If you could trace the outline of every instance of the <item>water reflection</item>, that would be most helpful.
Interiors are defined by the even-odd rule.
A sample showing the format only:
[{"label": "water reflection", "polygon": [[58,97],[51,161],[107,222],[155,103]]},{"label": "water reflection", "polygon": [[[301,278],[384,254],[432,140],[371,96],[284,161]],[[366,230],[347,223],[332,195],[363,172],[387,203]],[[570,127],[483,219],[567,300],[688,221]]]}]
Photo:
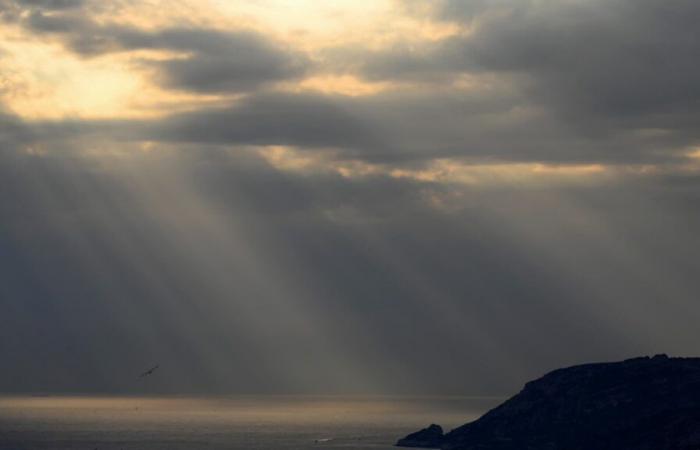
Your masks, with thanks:
[{"label": "water reflection", "polygon": [[210,449],[293,449],[316,448],[377,449],[390,448],[397,437],[433,422],[440,423],[448,429],[472,420],[503,399],[493,398],[457,397],[335,397],[281,396],[249,397],[0,397],[0,448],[25,449]]}]

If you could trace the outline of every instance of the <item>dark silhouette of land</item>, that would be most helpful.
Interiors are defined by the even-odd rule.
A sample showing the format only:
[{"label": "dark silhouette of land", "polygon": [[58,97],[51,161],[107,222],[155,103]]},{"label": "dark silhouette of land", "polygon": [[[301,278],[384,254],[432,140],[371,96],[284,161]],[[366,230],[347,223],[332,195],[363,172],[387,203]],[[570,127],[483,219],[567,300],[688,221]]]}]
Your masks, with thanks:
[{"label": "dark silhouette of land", "polygon": [[447,450],[700,450],[700,358],[670,358],[665,355],[658,355],[652,358],[644,357],[612,363],[587,364],[553,371],[539,379],[527,383],[521,392],[476,420],[443,435],[441,429],[435,425],[399,440],[396,446],[440,448]]}]

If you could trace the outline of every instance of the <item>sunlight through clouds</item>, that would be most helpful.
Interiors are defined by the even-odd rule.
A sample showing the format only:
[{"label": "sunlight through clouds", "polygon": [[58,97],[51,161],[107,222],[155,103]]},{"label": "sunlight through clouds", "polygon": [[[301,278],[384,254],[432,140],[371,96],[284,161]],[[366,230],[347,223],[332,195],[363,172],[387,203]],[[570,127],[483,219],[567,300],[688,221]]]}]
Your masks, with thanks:
[{"label": "sunlight through clouds", "polygon": [[[0,390],[75,392],[152,392],[499,394],[543,370],[588,359],[620,358],[636,353],[696,351],[699,282],[697,270],[700,182],[700,95],[697,26],[700,3],[656,0],[583,1],[417,0],[344,1],[231,0],[0,0],[0,303],[0,362]],[[135,385],[130,370],[157,361],[174,373],[161,385]]]}]

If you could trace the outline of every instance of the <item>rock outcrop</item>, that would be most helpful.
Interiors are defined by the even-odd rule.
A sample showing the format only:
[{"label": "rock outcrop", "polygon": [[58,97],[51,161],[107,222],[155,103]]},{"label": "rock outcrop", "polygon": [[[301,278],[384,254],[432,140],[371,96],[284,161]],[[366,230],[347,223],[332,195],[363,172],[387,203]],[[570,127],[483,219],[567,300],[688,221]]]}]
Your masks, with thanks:
[{"label": "rock outcrop", "polygon": [[442,427],[432,423],[430,426],[419,431],[411,434],[399,440],[396,445],[402,447],[431,448],[439,448],[442,443],[444,435]]},{"label": "rock outcrop", "polygon": [[[475,421],[462,426],[446,434],[438,441],[426,442],[428,447],[457,450],[700,450],[700,358],[668,358],[664,354],[612,363],[587,364],[554,371],[534,381],[527,383],[521,392]],[[406,446],[402,439],[397,445]],[[418,441],[408,440],[409,445]]]}]

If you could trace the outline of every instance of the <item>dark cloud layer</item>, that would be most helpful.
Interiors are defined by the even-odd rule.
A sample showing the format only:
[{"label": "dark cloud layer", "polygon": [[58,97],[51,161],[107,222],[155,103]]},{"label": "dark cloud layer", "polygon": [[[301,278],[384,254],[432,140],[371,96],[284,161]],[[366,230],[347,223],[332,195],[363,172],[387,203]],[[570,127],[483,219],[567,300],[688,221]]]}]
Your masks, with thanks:
[{"label": "dark cloud layer", "polygon": [[[442,41],[396,47],[390,50],[366,53],[357,70],[369,79],[406,80],[445,83],[445,79],[462,75],[497,77],[506,89],[514,89],[521,94],[513,107],[527,106],[551,111],[545,126],[563,122],[560,149],[581,138],[603,137],[594,145],[609,154],[616,152],[617,143],[625,134],[652,135],[665,133],[664,142],[624,143],[627,148],[654,146],[655,154],[695,145],[700,137],[694,124],[700,115],[700,87],[694,75],[699,69],[696,56],[700,51],[700,42],[692,24],[700,18],[700,5],[691,1],[662,2],[657,0],[633,1],[618,0],[613,2],[517,2],[495,1],[473,2],[452,1],[442,2],[436,13],[438,17],[470,25],[470,31],[467,37],[451,37]],[[341,60],[348,60],[344,50],[334,56]]]},{"label": "dark cloud layer", "polygon": [[319,95],[297,95],[277,93],[254,95],[228,107],[203,110],[171,116],[145,131],[146,135],[153,132],[157,140],[229,144],[272,145],[290,145],[314,148],[324,147],[354,149],[376,149],[381,146],[381,138],[377,136],[371,122],[349,110],[342,102],[335,98]]},{"label": "dark cloud layer", "polygon": [[[692,26],[700,17],[700,6],[695,2],[682,0],[670,2],[654,0],[635,1],[618,0],[611,2],[484,2],[474,19],[472,33],[464,39],[448,39],[433,51],[433,60],[426,61],[433,70],[445,69],[455,71],[485,70],[526,75],[537,85],[537,97],[556,102],[565,110],[585,110],[605,116],[634,115],[658,117],[662,114],[696,112],[700,91],[692,74],[698,69],[695,55],[700,49],[700,42]],[[441,14],[455,19],[453,12],[466,7],[465,2],[447,1]],[[497,10],[495,15],[485,4]]]},{"label": "dark cloud layer", "polygon": [[39,8],[47,10],[59,10],[75,8],[82,6],[85,2],[85,0],[14,0],[15,3],[20,6],[25,7]]},{"label": "dark cloud layer", "polygon": [[677,124],[681,129],[666,133],[639,133],[634,124],[592,129],[574,125],[552,111],[532,106],[522,94],[492,89],[478,93],[460,94],[445,92],[404,92],[380,94],[367,98],[359,98],[310,93],[292,94],[270,92],[253,95],[228,107],[201,110],[171,116],[155,124],[142,124],[142,135],[150,139],[240,145],[287,145],[305,148],[327,148],[341,151],[340,158],[399,163],[412,161],[423,163],[439,158],[461,158],[476,161],[636,164],[676,162],[696,137],[695,130]]},{"label": "dark cloud layer", "polygon": [[652,0],[636,1],[618,1],[611,2],[576,2],[559,5],[545,4],[491,19],[485,18],[476,28],[473,39],[468,40],[463,51],[466,58],[483,69],[526,73],[536,80],[539,95],[557,103],[560,109],[580,108],[604,116],[659,116],[670,113],[697,113],[700,88],[692,75],[698,68],[695,56],[700,50],[700,43],[692,25],[700,16],[700,5],[690,1],[661,2]]}]

